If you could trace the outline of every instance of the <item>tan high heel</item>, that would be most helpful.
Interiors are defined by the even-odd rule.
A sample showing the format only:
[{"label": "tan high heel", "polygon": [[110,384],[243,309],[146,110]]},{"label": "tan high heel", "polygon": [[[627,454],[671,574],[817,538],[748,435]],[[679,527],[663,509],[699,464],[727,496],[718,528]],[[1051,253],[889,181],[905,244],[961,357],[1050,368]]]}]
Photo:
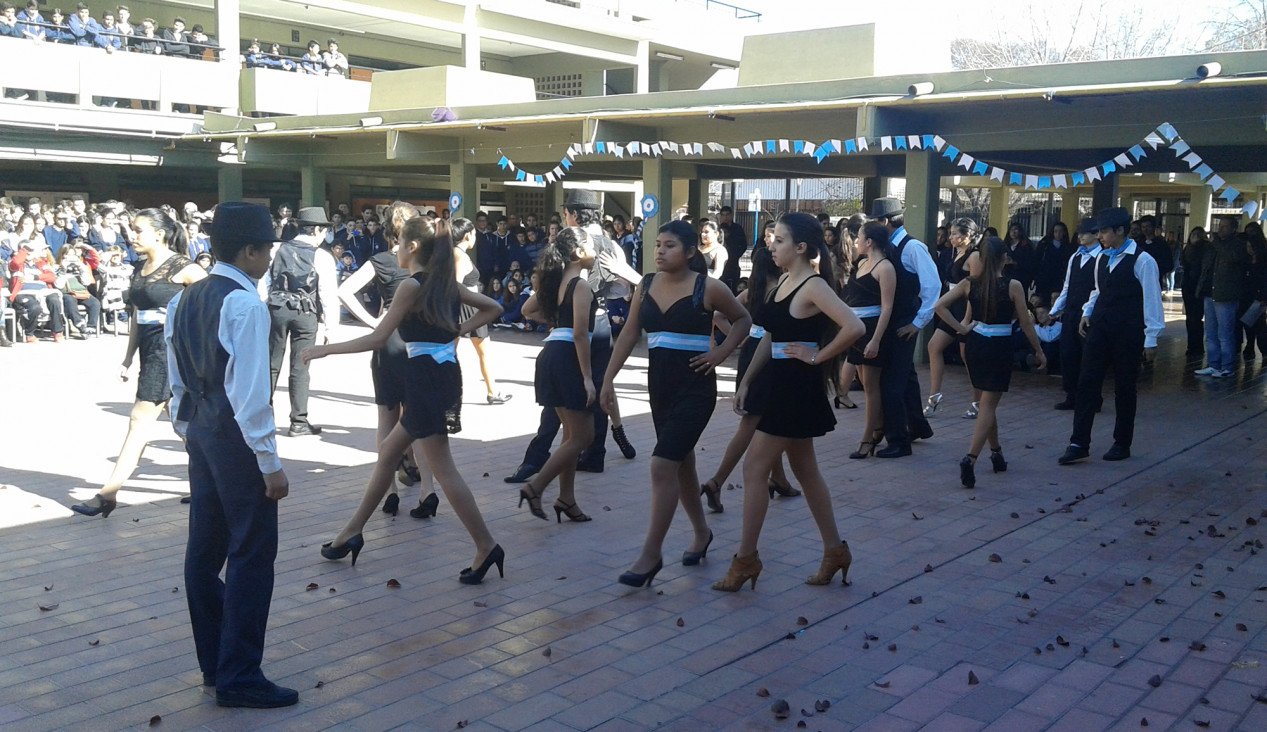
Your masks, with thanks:
[{"label": "tan high heel", "polygon": [[842,584],[847,584],[847,574],[852,562],[852,556],[847,543],[842,541],[841,546],[832,548],[826,551],[820,565],[818,572],[805,580],[806,584],[813,585],[826,585],[830,583],[838,569],[842,574]]},{"label": "tan high heel", "polygon": [[743,585],[750,580],[752,589],[755,590],[755,584],[763,566],[756,551],[750,557],[744,557],[734,556],[729,569],[725,577],[712,585],[712,589],[720,591],[735,592],[741,589]]}]

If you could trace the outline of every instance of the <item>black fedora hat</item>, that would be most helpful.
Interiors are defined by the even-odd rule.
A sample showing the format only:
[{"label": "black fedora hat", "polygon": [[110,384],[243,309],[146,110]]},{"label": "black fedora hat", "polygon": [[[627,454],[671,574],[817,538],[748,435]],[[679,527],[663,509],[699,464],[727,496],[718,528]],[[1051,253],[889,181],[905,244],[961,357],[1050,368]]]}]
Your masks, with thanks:
[{"label": "black fedora hat", "polygon": [[224,202],[216,206],[213,219],[209,229],[210,238],[214,242],[231,242],[252,244],[259,243],[269,243],[280,241],[273,227],[271,215],[267,208],[260,205],[241,202]]},{"label": "black fedora hat", "polygon": [[295,221],[298,226],[329,226],[332,224],[323,207],[302,207],[299,211]]},{"label": "black fedora hat", "polygon": [[1081,219],[1076,232],[1078,234],[1096,233],[1099,227],[1098,220],[1094,217],[1086,217]]},{"label": "black fedora hat", "polygon": [[874,200],[872,204],[871,214],[871,218],[878,219],[904,214],[904,207],[898,198],[892,197],[882,197]]},{"label": "black fedora hat", "polygon": [[583,189],[570,189],[565,202],[565,208],[580,209],[597,209],[601,207],[601,202],[600,195],[594,191]]}]

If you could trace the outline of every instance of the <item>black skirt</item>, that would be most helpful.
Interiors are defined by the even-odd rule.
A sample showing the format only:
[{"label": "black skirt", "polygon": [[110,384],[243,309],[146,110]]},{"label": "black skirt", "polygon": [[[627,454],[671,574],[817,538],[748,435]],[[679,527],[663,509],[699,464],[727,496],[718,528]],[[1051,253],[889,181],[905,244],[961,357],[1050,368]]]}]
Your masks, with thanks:
[{"label": "black skirt", "polygon": [[972,386],[983,391],[998,392],[1008,392],[1012,370],[1012,339],[1011,335],[988,337],[974,331],[965,336],[965,358]]}]

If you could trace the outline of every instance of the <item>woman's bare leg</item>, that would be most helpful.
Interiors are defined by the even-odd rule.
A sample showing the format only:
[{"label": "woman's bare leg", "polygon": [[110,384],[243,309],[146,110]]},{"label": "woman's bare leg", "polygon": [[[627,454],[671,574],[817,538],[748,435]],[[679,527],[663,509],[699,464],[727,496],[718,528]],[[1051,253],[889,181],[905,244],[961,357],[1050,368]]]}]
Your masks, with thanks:
[{"label": "woman's bare leg", "polygon": [[108,479],[99,492],[104,499],[112,500],[122,485],[132,474],[138,466],[149,438],[148,433],[152,424],[156,421],[158,416],[166,407],[166,403],[157,403],[146,401],[135,402],[130,414],[128,430],[112,471]]}]

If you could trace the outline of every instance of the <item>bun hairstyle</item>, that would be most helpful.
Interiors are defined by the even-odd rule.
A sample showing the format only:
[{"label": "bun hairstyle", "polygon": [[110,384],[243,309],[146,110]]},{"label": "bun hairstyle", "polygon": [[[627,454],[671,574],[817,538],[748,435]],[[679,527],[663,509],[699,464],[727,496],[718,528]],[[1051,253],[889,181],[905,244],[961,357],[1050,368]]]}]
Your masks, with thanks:
[{"label": "bun hairstyle", "polygon": [[558,297],[564,271],[573,260],[576,250],[589,238],[587,233],[579,227],[568,227],[557,233],[554,244],[543,247],[537,265],[538,284],[536,290],[538,303],[547,321],[552,324],[557,322],[559,306]]},{"label": "bun hairstyle", "polygon": [[183,256],[188,256],[188,240],[186,228],[177,222],[173,217],[160,208],[150,208],[139,211],[134,217],[134,221],[141,220],[147,221],[153,230],[162,232],[166,246],[174,252]]},{"label": "bun hairstyle", "polygon": [[995,313],[997,289],[994,284],[1002,275],[1006,250],[1006,246],[1002,240],[996,237],[988,237],[979,244],[979,251],[981,267],[978,277],[970,277],[970,296],[974,296],[984,304],[985,320],[993,319]]},{"label": "bun hairstyle", "polygon": [[891,259],[896,253],[896,248],[891,240],[890,234],[886,225],[879,222],[872,222],[863,227],[860,238],[864,238],[869,239],[872,243],[873,249],[877,250],[886,258]]},{"label": "bun hairstyle", "polygon": [[968,218],[962,217],[954,220],[950,225],[951,229],[957,231],[968,240],[967,250],[972,250],[976,248],[980,242],[983,234],[979,226],[976,222]]},{"label": "bun hairstyle", "polygon": [[455,315],[460,296],[456,279],[456,268],[450,232],[446,223],[423,216],[417,216],[406,221],[401,232],[402,244],[415,244],[414,261],[421,265],[424,275],[422,280],[417,313],[424,323],[458,333],[458,324]]},{"label": "bun hairstyle", "polygon": [[752,269],[749,279],[747,309],[754,319],[758,321],[760,313],[767,304],[770,293],[769,284],[772,279],[777,280],[782,271],[774,264],[773,258],[767,247],[760,247],[752,251]]},{"label": "bun hairstyle", "polygon": [[388,238],[389,245],[394,246],[402,231],[405,222],[420,215],[419,210],[412,204],[398,200],[389,205],[385,213],[384,235]]},{"label": "bun hairstyle", "polygon": [[679,240],[687,254],[689,269],[700,274],[708,274],[707,264],[699,250],[699,237],[695,228],[685,221],[679,220],[674,220],[668,222],[660,227],[657,233],[668,234]]},{"label": "bun hairstyle", "polygon": [[470,219],[460,218],[451,218],[448,222],[451,238],[454,245],[461,244],[471,232],[475,230],[475,224]]},{"label": "bun hairstyle", "polygon": [[[832,257],[825,244],[822,225],[816,217],[804,213],[796,212],[782,215],[778,221],[790,231],[794,244],[806,243],[807,249],[804,255],[808,262],[818,258],[818,272],[823,273],[834,273]],[[839,293],[839,286],[834,277],[825,277],[833,290]]]}]

